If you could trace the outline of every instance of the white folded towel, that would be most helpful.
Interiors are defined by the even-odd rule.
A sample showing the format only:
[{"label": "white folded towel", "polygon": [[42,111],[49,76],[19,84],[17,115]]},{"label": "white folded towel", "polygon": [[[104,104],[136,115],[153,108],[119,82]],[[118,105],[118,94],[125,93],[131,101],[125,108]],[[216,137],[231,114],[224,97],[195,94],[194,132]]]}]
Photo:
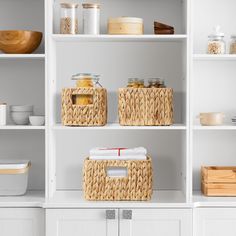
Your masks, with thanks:
[{"label": "white folded towel", "polygon": [[134,156],[90,156],[89,159],[92,160],[146,160],[147,158],[146,156],[142,155],[138,155]]},{"label": "white folded towel", "polygon": [[147,150],[143,147],[138,147],[136,148],[129,149],[125,148],[95,148],[90,150],[90,157],[95,156],[103,156],[101,157],[108,156],[142,156],[146,156],[147,154]]}]

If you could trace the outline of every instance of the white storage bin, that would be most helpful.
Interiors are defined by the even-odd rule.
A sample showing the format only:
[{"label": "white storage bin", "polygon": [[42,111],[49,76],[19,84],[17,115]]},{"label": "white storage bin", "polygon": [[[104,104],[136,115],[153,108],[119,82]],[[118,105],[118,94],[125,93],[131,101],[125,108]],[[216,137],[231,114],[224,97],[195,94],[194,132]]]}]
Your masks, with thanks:
[{"label": "white storage bin", "polygon": [[30,161],[0,161],[0,196],[12,196],[23,195],[26,193],[28,182],[28,172],[31,165]]}]

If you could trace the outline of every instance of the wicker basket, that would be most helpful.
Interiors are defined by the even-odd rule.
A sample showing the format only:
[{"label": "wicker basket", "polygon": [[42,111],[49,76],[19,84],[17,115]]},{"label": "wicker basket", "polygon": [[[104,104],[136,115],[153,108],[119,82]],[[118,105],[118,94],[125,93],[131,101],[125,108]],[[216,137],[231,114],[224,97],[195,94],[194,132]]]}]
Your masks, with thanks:
[{"label": "wicker basket", "polygon": [[169,88],[120,88],[119,91],[119,121],[121,125],[132,126],[167,126],[173,124],[173,89]]},{"label": "wicker basket", "polygon": [[[85,199],[90,200],[101,200],[105,201],[120,200],[126,200],[143,201],[150,200],[153,192],[152,187],[152,162],[150,157],[148,157],[147,160],[137,161],[138,160],[133,161],[129,160],[126,161],[122,160],[90,160],[87,158],[84,163],[84,167],[83,171],[84,179],[83,183]],[[112,178],[107,176],[106,171],[110,167],[122,167],[127,168],[128,173],[128,177],[118,178]]]},{"label": "wicker basket", "polygon": [[[102,88],[70,88],[68,89],[63,89],[62,94],[62,121],[63,125],[70,126],[104,126],[107,122],[107,93],[106,89]],[[91,95],[93,99],[93,104],[85,105],[73,105],[73,95]]]}]

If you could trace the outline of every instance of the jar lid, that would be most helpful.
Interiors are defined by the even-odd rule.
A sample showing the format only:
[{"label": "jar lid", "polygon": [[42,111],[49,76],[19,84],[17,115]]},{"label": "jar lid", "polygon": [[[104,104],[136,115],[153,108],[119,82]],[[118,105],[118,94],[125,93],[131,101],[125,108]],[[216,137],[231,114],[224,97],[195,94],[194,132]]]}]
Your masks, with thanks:
[{"label": "jar lid", "polygon": [[100,75],[88,73],[80,73],[76,74],[72,76],[72,80],[87,79],[99,79]]},{"label": "jar lid", "polygon": [[109,23],[139,23],[143,24],[143,20],[142,18],[130,17],[119,17],[115,18],[109,18]]},{"label": "jar lid", "polygon": [[100,9],[100,4],[96,3],[85,3],[81,5],[83,6],[83,8],[87,9],[91,8],[95,8]]},{"label": "jar lid", "polygon": [[62,3],[60,4],[62,8],[68,8],[68,9],[72,8],[76,8],[80,5],[76,3]]},{"label": "jar lid", "polygon": [[152,83],[158,83],[162,80],[159,78],[151,78],[147,80],[149,81],[147,82]]},{"label": "jar lid", "polygon": [[225,36],[223,32],[220,32],[221,27],[218,25],[214,27],[213,30],[212,34],[211,34],[207,37],[212,38],[223,38]]}]

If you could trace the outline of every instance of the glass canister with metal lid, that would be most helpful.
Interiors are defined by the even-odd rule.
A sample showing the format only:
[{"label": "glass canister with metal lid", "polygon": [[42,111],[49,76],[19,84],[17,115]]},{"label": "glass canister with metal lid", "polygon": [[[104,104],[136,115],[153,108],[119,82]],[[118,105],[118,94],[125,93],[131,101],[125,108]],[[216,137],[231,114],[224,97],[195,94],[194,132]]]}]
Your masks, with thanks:
[{"label": "glass canister with metal lid", "polygon": [[[98,75],[87,73],[80,73],[72,76],[72,80],[75,80],[76,82],[76,87],[79,88],[89,88],[102,87],[100,83],[99,84],[100,76]],[[78,105],[88,105],[93,103],[93,96],[88,94],[80,94],[75,97],[75,104]]]},{"label": "glass canister with metal lid", "polygon": [[162,79],[158,78],[150,78],[148,81],[148,88],[166,88],[165,83],[166,82]]},{"label": "glass canister with metal lid", "polygon": [[142,88],[146,87],[144,85],[144,80],[142,79],[134,78],[130,78],[128,79],[128,83],[127,87],[132,88]]}]

